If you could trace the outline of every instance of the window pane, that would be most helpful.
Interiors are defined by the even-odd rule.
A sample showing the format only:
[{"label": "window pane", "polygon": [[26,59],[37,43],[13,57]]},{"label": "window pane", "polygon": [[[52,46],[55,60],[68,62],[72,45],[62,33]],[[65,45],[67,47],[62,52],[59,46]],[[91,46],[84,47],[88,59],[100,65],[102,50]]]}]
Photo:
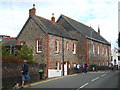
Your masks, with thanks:
[{"label": "window pane", "polygon": [[58,52],[59,52],[59,41],[57,40],[55,40],[55,51]]},{"label": "window pane", "polygon": [[41,52],[42,50],[42,40],[37,40],[37,52]]},{"label": "window pane", "polygon": [[76,54],[76,45],[77,44],[73,43],[73,54]]},{"label": "window pane", "polygon": [[26,43],[25,42],[21,42],[21,45],[25,45]]}]

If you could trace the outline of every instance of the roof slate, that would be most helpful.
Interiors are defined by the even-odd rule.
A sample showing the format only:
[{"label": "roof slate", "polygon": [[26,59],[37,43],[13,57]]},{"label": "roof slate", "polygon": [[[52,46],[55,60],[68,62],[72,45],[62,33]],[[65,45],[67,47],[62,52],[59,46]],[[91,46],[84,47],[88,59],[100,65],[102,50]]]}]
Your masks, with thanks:
[{"label": "roof slate", "polygon": [[[71,30],[76,31],[78,32],[78,33],[82,35],[86,38],[89,39],[102,43],[109,45],[111,44],[106,40],[92,28],[79,22],[68,17],[64,15],[61,15],[57,21],[58,22],[62,24],[67,31],[73,31]],[[68,25],[69,23],[69,27]],[[70,28],[71,26],[71,29]]]},{"label": "roof slate", "polygon": [[3,38],[2,40],[2,44],[6,46],[12,46],[10,45],[15,46],[16,44],[16,38]]},{"label": "roof slate", "polygon": [[72,35],[68,33],[65,29],[65,27],[64,29],[62,25],[61,27],[61,24],[51,21],[41,17],[37,16],[32,16],[33,20],[39,25],[39,28],[40,26],[42,30],[47,34],[57,35],[58,36],[67,38],[77,40],[73,37],[72,36]]}]

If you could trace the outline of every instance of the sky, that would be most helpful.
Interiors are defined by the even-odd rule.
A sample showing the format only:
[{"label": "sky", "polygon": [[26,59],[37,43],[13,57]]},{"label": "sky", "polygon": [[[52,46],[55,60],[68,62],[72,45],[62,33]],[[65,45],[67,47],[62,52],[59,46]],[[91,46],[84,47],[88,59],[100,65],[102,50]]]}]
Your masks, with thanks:
[{"label": "sky", "polygon": [[12,37],[17,37],[23,26],[27,20],[29,16],[29,8],[30,10],[33,6],[34,3],[35,5],[36,11],[36,15],[43,17],[50,20],[53,12],[56,19],[57,20],[61,14],[62,14],[80,22],[88,26],[90,26],[96,31],[98,31],[98,25],[100,28],[100,32],[101,36],[105,38],[107,41],[111,43],[111,46],[112,48],[117,47],[118,31],[118,4],[119,0],[0,0],[0,35],[8,35]]}]

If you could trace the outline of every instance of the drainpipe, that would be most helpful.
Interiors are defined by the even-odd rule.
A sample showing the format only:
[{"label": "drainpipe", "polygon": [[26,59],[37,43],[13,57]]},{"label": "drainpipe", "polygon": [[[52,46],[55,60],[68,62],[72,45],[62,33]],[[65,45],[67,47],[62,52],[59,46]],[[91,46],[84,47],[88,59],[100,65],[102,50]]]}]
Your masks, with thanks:
[{"label": "drainpipe", "polygon": [[62,59],[63,63],[62,70],[63,73],[62,73],[64,77],[64,38],[62,38]]}]

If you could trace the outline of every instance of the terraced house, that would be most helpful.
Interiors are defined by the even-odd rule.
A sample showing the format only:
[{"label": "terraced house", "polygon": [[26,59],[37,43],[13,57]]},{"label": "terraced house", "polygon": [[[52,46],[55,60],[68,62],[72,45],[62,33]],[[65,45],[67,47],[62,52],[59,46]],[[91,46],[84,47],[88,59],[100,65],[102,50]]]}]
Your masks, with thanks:
[{"label": "terraced house", "polygon": [[105,40],[100,34],[100,29],[98,29],[99,33],[94,30],[90,27],[83,24],[64,15],[60,15],[60,16],[56,22],[55,23],[55,18],[53,13],[51,20],[46,19],[40,16],[37,16],[36,13],[35,5],[33,5],[33,8],[29,10],[29,17],[22,29],[18,35],[16,39],[17,41],[16,45],[26,45],[34,50],[34,56],[35,56],[34,60],[35,60],[40,64],[45,64],[45,76],[48,77],[54,77],[58,76],[67,75],[69,74],[68,70],[69,70],[78,64],[82,64],[81,65],[86,62],[90,65],[91,64],[95,63],[99,65],[108,65],[108,64],[110,61],[110,51],[111,47],[110,43]]}]

